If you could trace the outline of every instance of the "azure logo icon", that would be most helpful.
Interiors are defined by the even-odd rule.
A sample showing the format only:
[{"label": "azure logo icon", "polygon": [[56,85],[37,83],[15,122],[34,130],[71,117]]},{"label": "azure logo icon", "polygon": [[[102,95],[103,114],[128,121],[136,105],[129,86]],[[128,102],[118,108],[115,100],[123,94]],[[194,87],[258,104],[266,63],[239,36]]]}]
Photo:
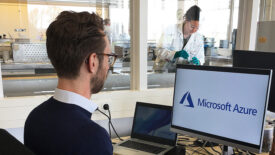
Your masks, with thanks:
[{"label": "azure logo icon", "polygon": [[189,107],[195,108],[194,107],[194,105],[189,91],[185,93],[180,102],[180,104],[183,104],[187,99],[188,104],[184,106]]}]

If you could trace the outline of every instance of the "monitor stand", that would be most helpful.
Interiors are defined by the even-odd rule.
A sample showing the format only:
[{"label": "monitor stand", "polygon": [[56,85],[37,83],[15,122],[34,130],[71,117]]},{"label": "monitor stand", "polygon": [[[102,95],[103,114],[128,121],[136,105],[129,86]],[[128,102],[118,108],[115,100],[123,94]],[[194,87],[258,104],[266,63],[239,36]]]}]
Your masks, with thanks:
[{"label": "monitor stand", "polygon": [[186,154],[186,150],[185,150],[184,146],[175,146],[175,147],[166,153],[164,154],[167,155],[185,155]]},{"label": "monitor stand", "polygon": [[233,148],[231,147],[229,147],[225,145],[223,146],[222,155],[233,155]]},{"label": "monitor stand", "polygon": [[[217,143],[210,142],[203,140],[199,139],[195,141],[194,140],[194,144],[195,146],[204,147],[202,146],[206,147],[210,147],[219,146],[219,144]],[[225,145],[223,145],[222,155],[233,155],[233,148]],[[206,145],[205,143],[206,141]]]},{"label": "monitor stand", "polygon": [[202,146],[206,147],[210,147],[219,146],[219,144],[217,143],[205,141],[206,140],[196,139],[198,140],[194,141],[194,144],[195,146],[204,147]]}]

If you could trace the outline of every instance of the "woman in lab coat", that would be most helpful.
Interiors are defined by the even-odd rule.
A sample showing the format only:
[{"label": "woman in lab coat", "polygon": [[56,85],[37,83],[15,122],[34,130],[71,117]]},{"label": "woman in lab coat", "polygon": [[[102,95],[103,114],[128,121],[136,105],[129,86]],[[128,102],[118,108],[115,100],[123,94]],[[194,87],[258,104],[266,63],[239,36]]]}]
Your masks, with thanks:
[{"label": "woman in lab coat", "polygon": [[106,19],[105,18],[103,22],[104,24],[104,32],[106,35],[109,41],[110,45],[112,44],[112,36],[111,29],[110,24],[111,26],[110,20],[111,19],[107,18]]},{"label": "woman in lab coat", "polygon": [[204,50],[204,46],[203,37],[197,31],[199,27],[199,19],[201,9],[195,5],[188,9],[188,10],[184,16],[184,22],[176,26],[172,32],[166,31],[164,35],[163,34],[158,43],[156,53],[155,53],[157,57],[155,61],[154,68],[157,70],[163,67],[166,62],[172,63],[173,64],[177,63],[186,64],[203,65],[205,61]]}]

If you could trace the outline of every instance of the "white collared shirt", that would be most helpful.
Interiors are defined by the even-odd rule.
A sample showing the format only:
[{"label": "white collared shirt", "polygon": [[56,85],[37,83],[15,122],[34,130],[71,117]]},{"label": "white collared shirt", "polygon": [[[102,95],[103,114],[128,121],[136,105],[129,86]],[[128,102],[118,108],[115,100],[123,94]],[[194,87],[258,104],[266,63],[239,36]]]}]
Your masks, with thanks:
[{"label": "white collared shirt", "polygon": [[65,103],[72,104],[79,106],[84,109],[92,113],[98,108],[98,106],[90,100],[76,93],[60,89],[56,88],[55,91],[53,98],[57,100],[58,101]]}]

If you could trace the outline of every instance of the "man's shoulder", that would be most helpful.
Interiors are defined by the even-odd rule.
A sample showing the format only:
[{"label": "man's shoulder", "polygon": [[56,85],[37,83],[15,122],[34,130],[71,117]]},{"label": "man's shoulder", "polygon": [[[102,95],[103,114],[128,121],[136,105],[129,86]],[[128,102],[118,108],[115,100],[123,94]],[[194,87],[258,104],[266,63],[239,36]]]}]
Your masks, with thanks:
[{"label": "man's shoulder", "polygon": [[90,120],[88,121],[79,128],[80,131],[85,131],[89,133],[87,134],[100,133],[105,135],[109,135],[108,134],[105,129],[98,124],[92,120]]},{"label": "man's shoulder", "polygon": [[[90,123],[88,123],[82,126],[77,133],[78,134],[74,136],[77,137],[81,137],[81,138],[77,140],[77,145],[78,143],[81,147],[81,150],[87,150],[87,152],[91,152],[95,153],[96,152],[100,154],[112,154],[113,148],[112,149],[112,144],[109,136],[106,130],[102,127],[93,121],[91,119]],[[92,148],[90,147],[93,146]]]},{"label": "man's shoulder", "polygon": [[55,102],[55,99],[54,101],[53,97],[50,98],[40,104],[31,111],[30,115],[32,115],[36,113],[41,110],[46,109],[50,103]]},{"label": "man's shoulder", "polygon": [[102,127],[98,124],[92,120],[88,121],[90,122],[87,122],[78,128],[78,133],[77,131],[79,137],[89,137],[90,139],[85,142],[92,140],[94,142],[96,141],[98,146],[100,143],[104,144],[105,142],[109,143],[110,139],[108,132]]}]

